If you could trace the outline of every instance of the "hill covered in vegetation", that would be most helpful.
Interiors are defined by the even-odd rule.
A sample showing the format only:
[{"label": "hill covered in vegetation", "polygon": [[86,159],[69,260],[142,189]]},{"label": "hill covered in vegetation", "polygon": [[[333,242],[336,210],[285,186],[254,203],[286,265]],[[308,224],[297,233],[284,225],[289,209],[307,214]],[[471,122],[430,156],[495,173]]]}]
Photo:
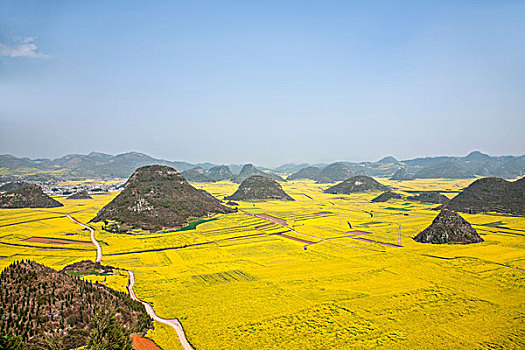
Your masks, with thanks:
[{"label": "hill covered in vegetation", "polygon": [[28,185],[14,189],[14,190],[5,192],[0,194],[0,208],[50,208],[63,206],[63,204],[45,194],[39,185],[29,184]]},{"label": "hill covered in vegetation", "polygon": [[400,181],[411,180],[415,178],[407,172],[406,168],[399,168],[390,179]]},{"label": "hill covered in vegetation", "polygon": [[472,226],[467,221],[454,211],[443,209],[433,221],[431,225],[417,235],[414,240],[421,243],[429,243],[436,244],[455,243],[466,244],[483,242],[483,240]]},{"label": "hill covered in vegetation", "polygon": [[221,165],[219,166],[215,166],[207,170],[202,169],[204,168],[198,167],[188,169],[182,172],[182,174],[187,181],[196,182],[215,182],[225,180],[229,180],[233,178],[233,174],[228,166]]},{"label": "hill covered in vegetation", "polygon": [[101,210],[91,221],[95,222],[111,220],[117,222],[117,227],[113,226],[112,230],[123,231],[138,228],[155,231],[165,228],[174,228],[186,225],[189,219],[203,217],[218,213],[230,213],[235,211],[230,208],[222,205],[213,197],[198,190],[189,184],[177,170],[166,166],[155,165],[142,167],[136,170],[127,182],[123,191]]},{"label": "hill covered in vegetation", "polygon": [[288,176],[287,181],[295,180],[304,179],[318,180],[320,177],[321,171],[322,170],[317,167],[312,166],[308,166],[308,167],[301,169],[298,171]]},{"label": "hill covered in vegetation", "polygon": [[449,202],[446,207],[452,210],[469,213],[490,212],[496,212],[520,215],[525,215],[525,178],[510,182],[500,178],[483,178],[475,181],[466,188]]},{"label": "hill covered in vegetation", "polygon": [[322,168],[311,166],[301,169],[287,177],[287,180],[309,179],[317,181],[319,183],[330,183],[345,180],[352,176],[352,171],[345,163],[341,162],[337,162],[328,165]]},{"label": "hill covered in vegetation", "polygon": [[201,167],[196,167],[194,168],[188,169],[181,172],[182,176],[188,181],[195,182],[208,182],[212,181],[210,179],[205,172]]},{"label": "hill covered in vegetation", "polygon": [[472,178],[476,176],[464,167],[458,163],[453,161],[448,161],[424,168],[415,173],[414,178],[454,178],[458,179],[467,178]]},{"label": "hill covered in vegetation", "polygon": [[234,176],[231,180],[236,183],[241,183],[246,179],[252,176],[256,175],[273,179],[277,181],[284,181],[284,179],[279,176],[275,174],[266,173],[258,169],[252,164],[245,164],[238,175]]},{"label": "hill covered in vegetation", "polygon": [[337,194],[347,194],[363,192],[383,191],[387,191],[390,189],[386,186],[381,184],[374,179],[370,177],[363,175],[357,175],[346,180],[325,190],[324,193]]},{"label": "hill covered in vegetation", "polygon": [[417,195],[407,197],[407,200],[423,202],[421,203],[445,204],[447,203],[451,200],[442,194],[435,192],[424,192]]},{"label": "hill covered in vegetation", "polygon": [[228,200],[268,200],[272,199],[287,200],[294,200],[289,195],[285,193],[279,183],[275,180],[264,176],[254,175],[244,180],[240,185],[236,192],[230,196],[225,198]]},{"label": "hill covered in vegetation", "polygon": [[228,166],[224,165],[218,165],[220,166],[215,166],[209,169],[206,174],[210,180],[214,182],[218,181],[229,180],[233,177],[233,174]]},{"label": "hill covered in vegetation", "polygon": [[131,349],[129,337],[131,332],[142,333],[152,327],[152,322],[141,303],[130,299],[127,294],[115,291],[103,285],[86,282],[70,275],[31,261],[23,261],[9,265],[0,275],[0,332],[13,339],[18,338],[22,345],[30,349],[75,349],[82,346],[97,343],[99,347],[88,346],[88,349]]},{"label": "hill covered in vegetation", "polygon": [[372,203],[382,202],[386,202],[392,199],[402,199],[403,197],[402,195],[391,191],[388,191],[383,193],[371,200]]}]

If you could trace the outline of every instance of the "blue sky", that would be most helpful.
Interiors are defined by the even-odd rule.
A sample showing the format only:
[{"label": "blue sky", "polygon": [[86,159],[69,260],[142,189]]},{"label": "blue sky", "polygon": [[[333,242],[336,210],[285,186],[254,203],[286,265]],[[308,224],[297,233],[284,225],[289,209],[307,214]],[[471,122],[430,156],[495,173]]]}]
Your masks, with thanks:
[{"label": "blue sky", "polygon": [[524,154],[525,150],[525,1],[217,1],[0,1],[0,153],[34,157],[56,157],[69,153],[87,153],[94,150],[113,154],[133,150],[168,159],[225,163],[251,162],[271,166],[287,162],[326,162],[338,160],[375,160],[390,154],[400,159],[430,155],[463,155],[475,149],[491,154]]}]

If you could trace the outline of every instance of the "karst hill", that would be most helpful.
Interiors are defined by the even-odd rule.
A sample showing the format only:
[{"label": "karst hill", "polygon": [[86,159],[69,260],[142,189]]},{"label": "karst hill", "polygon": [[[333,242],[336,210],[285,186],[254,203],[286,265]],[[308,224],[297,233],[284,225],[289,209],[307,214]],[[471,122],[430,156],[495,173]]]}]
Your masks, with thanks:
[{"label": "karst hill", "polygon": [[107,220],[118,222],[119,231],[133,229],[143,229],[151,231],[157,231],[163,228],[176,228],[186,225],[190,218],[206,217],[218,213],[230,213],[236,211],[228,207],[224,206],[212,196],[202,192],[190,185],[178,171],[168,166],[155,165],[138,168],[128,180],[123,191],[101,210],[92,221],[97,222]]}]

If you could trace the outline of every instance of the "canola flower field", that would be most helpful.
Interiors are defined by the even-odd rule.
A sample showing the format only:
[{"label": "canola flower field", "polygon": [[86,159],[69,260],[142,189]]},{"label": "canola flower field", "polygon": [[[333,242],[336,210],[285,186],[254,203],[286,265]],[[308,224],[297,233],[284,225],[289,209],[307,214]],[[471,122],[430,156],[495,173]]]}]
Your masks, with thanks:
[{"label": "canola flower field", "polygon": [[[102,264],[135,271],[135,292],[140,299],[149,302],[160,317],[180,320],[191,344],[197,349],[336,349],[363,348],[420,349],[439,348],[524,349],[525,342],[525,218],[491,214],[461,215],[474,226],[485,242],[471,245],[434,245],[417,243],[411,238],[429,225],[437,214],[436,205],[397,200],[381,203],[369,203],[379,193],[344,195],[325,194],[321,191],[329,186],[305,180],[282,183],[283,189],[297,201],[238,202],[239,211],[199,224],[195,229],[152,234],[139,231],[129,234],[114,234],[103,231],[100,223],[93,225],[104,254]],[[0,209],[0,269],[17,260],[29,258],[58,269],[77,261],[95,258],[96,247],[82,243],[90,241],[89,232],[66,217],[67,212],[85,224],[117,193],[96,195],[91,200],[68,200],[58,197],[65,207],[46,209]],[[440,190],[450,197],[474,180],[417,180],[400,182],[377,179],[402,191]],[[155,322],[155,328],[146,335],[165,350],[180,348],[176,334],[170,327]],[[229,182],[194,184],[221,199],[235,191],[238,185]],[[112,276],[84,276],[119,290],[126,290],[127,273],[118,271]],[[65,240],[46,243],[27,240],[34,237]]]}]

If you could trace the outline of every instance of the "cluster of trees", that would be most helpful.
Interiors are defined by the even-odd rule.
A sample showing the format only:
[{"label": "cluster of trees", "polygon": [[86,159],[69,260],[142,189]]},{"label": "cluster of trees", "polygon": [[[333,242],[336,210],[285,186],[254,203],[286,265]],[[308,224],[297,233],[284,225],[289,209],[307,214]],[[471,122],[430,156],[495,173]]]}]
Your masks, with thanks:
[{"label": "cluster of trees", "polygon": [[[83,347],[87,350],[132,350],[132,343],[130,337],[131,332],[123,327],[116,319],[115,315],[111,313],[107,313],[100,311],[95,314],[92,321],[91,328],[87,344]],[[0,335],[0,349],[5,350],[24,350],[35,349],[68,350],[70,348],[64,344],[61,336],[56,333],[51,334],[47,334],[45,338],[45,343],[42,347],[38,346],[27,346],[22,340],[22,336],[6,335]]]},{"label": "cluster of trees", "polygon": [[[57,271],[31,261],[14,262],[0,273],[0,334],[1,338],[0,349],[70,349],[91,344],[89,349],[128,349],[123,344],[129,343],[129,335],[133,332],[140,333],[152,327],[152,322],[141,303],[133,300],[125,293],[116,291],[97,283],[89,283],[71,275]],[[119,344],[111,348],[110,344]],[[105,344],[110,347],[99,347]]]}]

